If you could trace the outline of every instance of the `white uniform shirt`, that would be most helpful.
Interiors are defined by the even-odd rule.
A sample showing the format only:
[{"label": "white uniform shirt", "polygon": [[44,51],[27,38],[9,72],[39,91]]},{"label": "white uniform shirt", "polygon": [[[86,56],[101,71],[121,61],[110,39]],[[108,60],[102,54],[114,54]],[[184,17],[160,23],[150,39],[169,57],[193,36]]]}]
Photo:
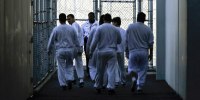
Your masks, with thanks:
[{"label": "white uniform shirt", "polygon": [[92,43],[90,47],[91,52],[92,54],[96,47],[97,47],[98,50],[101,51],[113,50],[117,50],[117,44],[120,44],[121,42],[121,38],[119,30],[114,26],[109,23],[105,23],[103,24],[97,28],[95,35],[95,37],[92,41]]},{"label": "white uniform shirt", "polygon": [[127,43],[129,51],[131,50],[140,49],[147,49],[153,46],[154,41],[153,40],[153,34],[150,28],[144,24],[140,22],[138,22],[134,24],[130,24],[126,32],[126,35]]},{"label": "white uniform shirt", "polygon": [[82,31],[85,38],[85,36],[88,37],[90,32],[93,28],[94,28],[98,26],[98,22],[96,21],[92,24],[88,22],[90,21],[88,21],[86,22],[82,25]]},{"label": "white uniform shirt", "polygon": [[72,25],[72,26],[75,30],[77,34],[80,45],[81,46],[83,46],[84,42],[83,35],[80,25],[76,22],[75,21]]},{"label": "white uniform shirt", "polygon": [[119,27],[116,28],[120,31],[120,35],[122,39],[122,40],[120,44],[118,44],[117,48],[117,52],[125,52],[126,42],[126,31],[123,29]]},{"label": "white uniform shirt", "polygon": [[75,29],[71,26],[64,24],[62,24],[54,28],[49,39],[49,40],[47,48],[48,52],[51,49],[53,44],[55,45],[55,49],[57,50],[63,48],[80,48],[80,47],[76,33]]}]

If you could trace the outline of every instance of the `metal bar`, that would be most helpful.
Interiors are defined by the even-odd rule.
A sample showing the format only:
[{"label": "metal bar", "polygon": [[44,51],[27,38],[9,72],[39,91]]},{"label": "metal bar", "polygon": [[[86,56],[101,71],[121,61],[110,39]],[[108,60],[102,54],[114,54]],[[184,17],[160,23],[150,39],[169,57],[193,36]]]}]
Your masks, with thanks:
[{"label": "metal bar", "polygon": [[153,30],[153,0],[148,0],[148,21],[149,19],[148,23],[149,27]]},{"label": "metal bar", "polygon": [[[148,0],[148,18],[149,22],[148,20],[148,25],[152,30],[153,32],[153,0]],[[149,68],[153,68],[153,58],[149,63]]]},{"label": "metal bar", "polygon": [[99,11],[99,19],[101,17],[102,13],[102,2],[103,4],[102,0],[99,0],[100,4],[98,5],[100,6]]},{"label": "metal bar", "polygon": [[93,11],[95,14],[95,19],[98,20],[98,0],[93,0]]},{"label": "metal bar", "polygon": [[133,3],[133,23],[137,22],[136,21],[136,0],[134,0]]},{"label": "metal bar", "polygon": [[138,0],[138,12],[141,12],[141,0]]},{"label": "metal bar", "polygon": [[120,3],[118,2],[123,3],[133,3],[134,0],[128,1],[116,0],[108,0],[110,1],[105,0],[101,0],[101,2],[110,2],[115,3],[113,2]]}]

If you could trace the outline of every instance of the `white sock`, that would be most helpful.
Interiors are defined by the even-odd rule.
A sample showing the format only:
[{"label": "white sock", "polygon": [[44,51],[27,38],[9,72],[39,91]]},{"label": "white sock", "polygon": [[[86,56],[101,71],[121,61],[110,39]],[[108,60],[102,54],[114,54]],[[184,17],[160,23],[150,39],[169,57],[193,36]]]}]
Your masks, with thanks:
[{"label": "white sock", "polygon": [[83,82],[84,82],[83,79],[80,79],[80,83]]},{"label": "white sock", "polygon": [[136,79],[135,77],[132,77],[132,80],[133,82],[137,80]]}]

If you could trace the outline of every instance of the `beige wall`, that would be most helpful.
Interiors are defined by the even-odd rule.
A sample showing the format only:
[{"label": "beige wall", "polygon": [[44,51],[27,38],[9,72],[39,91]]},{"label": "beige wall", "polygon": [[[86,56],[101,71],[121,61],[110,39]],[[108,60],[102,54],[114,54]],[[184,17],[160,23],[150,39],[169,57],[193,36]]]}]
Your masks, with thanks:
[{"label": "beige wall", "polygon": [[0,91],[0,96],[1,100],[24,100],[32,94],[32,85],[31,81],[32,73],[32,44],[29,42],[31,38],[32,34],[32,17],[31,0],[1,0],[0,3],[0,14],[1,12],[0,21],[0,53],[1,57],[0,62],[0,78],[1,82],[0,83],[1,88]]}]

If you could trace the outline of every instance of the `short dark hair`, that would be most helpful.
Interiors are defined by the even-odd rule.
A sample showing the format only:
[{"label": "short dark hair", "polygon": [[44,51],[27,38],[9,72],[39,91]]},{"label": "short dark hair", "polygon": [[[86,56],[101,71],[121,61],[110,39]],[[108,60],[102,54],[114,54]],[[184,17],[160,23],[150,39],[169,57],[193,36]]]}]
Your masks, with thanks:
[{"label": "short dark hair", "polygon": [[68,14],[67,17],[75,18],[74,17],[74,15],[72,14]]},{"label": "short dark hair", "polygon": [[104,19],[104,15],[102,15],[100,16],[99,25],[100,25],[104,23],[103,21]]},{"label": "short dark hair", "polygon": [[63,13],[62,12],[59,16],[59,21],[62,22],[66,22],[66,15]]},{"label": "short dark hair", "polygon": [[95,16],[94,12],[91,12],[87,14],[89,15],[87,16],[91,15]]},{"label": "short dark hair", "polygon": [[112,20],[112,18],[110,14],[108,13],[107,12],[104,16],[104,21],[106,21],[111,22]]},{"label": "short dark hair", "polygon": [[137,20],[138,22],[142,22],[146,21],[146,14],[142,12],[139,12],[137,16]]},{"label": "short dark hair", "polygon": [[119,17],[114,17],[112,20],[112,22],[116,22],[118,26],[119,25],[120,27],[121,23],[121,18]]}]

